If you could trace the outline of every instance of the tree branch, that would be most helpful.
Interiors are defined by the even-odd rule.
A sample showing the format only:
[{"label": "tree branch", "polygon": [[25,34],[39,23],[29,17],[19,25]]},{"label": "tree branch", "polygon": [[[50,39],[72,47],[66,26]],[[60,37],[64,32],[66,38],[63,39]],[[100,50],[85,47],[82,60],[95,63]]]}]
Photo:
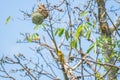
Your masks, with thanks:
[{"label": "tree branch", "polygon": [[110,20],[112,24],[111,28],[110,26],[110,31],[112,34],[115,30],[119,36],[120,38],[120,35],[118,31],[118,27],[120,26],[120,15],[117,20],[113,23],[108,14],[109,21]]}]

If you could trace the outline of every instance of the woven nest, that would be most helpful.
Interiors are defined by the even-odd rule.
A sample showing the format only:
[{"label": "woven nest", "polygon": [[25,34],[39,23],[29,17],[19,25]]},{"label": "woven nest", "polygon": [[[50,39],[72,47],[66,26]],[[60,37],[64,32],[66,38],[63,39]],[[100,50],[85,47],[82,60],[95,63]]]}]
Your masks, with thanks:
[{"label": "woven nest", "polygon": [[44,19],[44,16],[40,13],[38,12],[34,12],[32,15],[32,22],[37,25],[43,24],[42,23]]}]

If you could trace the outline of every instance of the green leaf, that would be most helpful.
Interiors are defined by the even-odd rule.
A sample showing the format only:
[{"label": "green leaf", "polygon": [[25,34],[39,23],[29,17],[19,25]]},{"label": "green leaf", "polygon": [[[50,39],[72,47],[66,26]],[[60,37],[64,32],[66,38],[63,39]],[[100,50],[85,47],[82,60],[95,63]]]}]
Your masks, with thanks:
[{"label": "green leaf", "polygon": [[58,31],[58,35],[60,38],[63,34],[64,32],[64,29],[63,28],[59,28]]},{"label": "green leaf", "polygon": [[85,16],[88,12],[83,11],[80,15],[80,17],[81,17]]},{"label": "green leaf", "polygon": [[28,42],[32,42],[32,37],[31,36],[28,38]]},{"label": "green leaf", "polygon": [[11,16],[9,16],[6,20],[5,24],[7,25],[9,22],[11,18]]},{"label": "green leaf", "polygon": [[120,62],[120,51],[118,54],[118,59]]},{"label": "green leaf", "polygon": [[86,53],[88,53],[94,48],[94,44],[92,44],[89,48]]},{"label": "green leaf", "polygon": [[86,35],[86,38],[89,39],[90,39],[91,31],[89,30]]},{"label": "green leaf", "polygon": [[59,28],[58,28],[56,29],[55,30],[55,34],[54,32],[55,36],[58,34]]},{"label": "green leaf", "polygon": [[75,36],[76,41],[79,37],[82,31],[82,29],[83,25],[80,25],[77,29],[75,35]]},{"label": "green leaf", "polygon": [[34,30],[38,30],[40,26],[41,25],[36,25],[35,27],[34,25]]},{"label": "green leaf", "polygon": [[67,41],[70,37],[68,31],[66,29],[65,34],[65,35]]},{"label": "green leaf", "polygon": [[28,42],[32,42],[32,37],[30,33],[26,33],[25,36],[26,34],[26,38]]},{"label": "green leaf", "polygon": [[94,26],[89,22],[87,20],[86,24],[90,26]]},{"label": "green leaf", "polygon": [[89,29],[87,25],[85,24],[83,24],[83,26],[84,30],[88,31]]},{"label": "green leaf", "polygon": [[71,40],[70,46],[73,48],[77,48],[77,40],[73,40],[72,42]]},{"label": "green leaf", "polygon": [[40,35],[38,33],[34,33],[33,35],[32,33],[32,38],[34,38]]},{"label": "green leaf", "polygon": [[32,39],[35,40],[39,40],[39,34],[38,33],[34,33],[33,35],[32,33]]},{"label": "green leaf", "polygon": [[64,32],[64,28],[57,28],[55,31],[55,37],[57,34],[60,38],[62,36]]},{"label": "green leaf", "polygon": [[114,51],[113,50],[109,57],[110,58],[112,59],[115,55]]},{"label": "green leaf", "polygon": [[36,25],[34,26],[34,30],[38,30],[40,27],[44,27],[48,25],[46,24],[39,24],[41,25]]}]

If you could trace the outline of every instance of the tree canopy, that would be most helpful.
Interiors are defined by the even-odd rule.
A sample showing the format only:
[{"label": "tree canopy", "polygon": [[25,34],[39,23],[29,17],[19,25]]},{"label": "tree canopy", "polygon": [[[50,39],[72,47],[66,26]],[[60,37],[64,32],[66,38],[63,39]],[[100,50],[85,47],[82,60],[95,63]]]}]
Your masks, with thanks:
[{"label": "tree canopy", "polygon": [[[120,5],[119,1],[117,0],[37,0],[37,5],[34,6],[31,12],[27,12],[23,9],[18,11],[21,13],[19,14],[23,14],[24,21],[30,20],[32,25],[32,29],[38,32],[31,32],[19,33],[22,38],[22,39],[17,40],[17,44],[19,44],[26,45],[26,44],[31,46],[29,50],[33,51],[33,53],[35,57],[33,58],[28,58],[23,52],[15,54],[12,58],[8,56],[2,56],[0,60],[0,79],[23,80],[39,80],[43,79],[52,80],[119,80],[120,72],[120,16],[120,7],[116,5]],[[9,25],[9,21],[11,20],[11,16],[8,14],[9,15],[4,24]],[[7,67],[10,66],[10,68]],[[27,53],[30,54],[32,53]]]}]

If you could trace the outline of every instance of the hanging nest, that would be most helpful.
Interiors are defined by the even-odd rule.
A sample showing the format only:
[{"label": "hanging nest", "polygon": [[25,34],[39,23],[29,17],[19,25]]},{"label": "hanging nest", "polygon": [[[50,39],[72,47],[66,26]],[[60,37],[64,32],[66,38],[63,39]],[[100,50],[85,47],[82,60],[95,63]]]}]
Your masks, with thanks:
[{"label": "hanging nest", "polygon": [[40,13],[38,12],[34,12],[32,15],[32,23],[36,24],[37,25],[42,24],[43,20],[44,20],[44,16]]},{"label": "hanging nest", "polygon": [[32,13],[32,23],[36,24],[37,25],[43,24],[41,23],[45,20],[44,19],[48,17],[48,10],[46,10],[45,6],[43,4],[39,4],[41,5],[38,5],[38,7],[35,12]]}]

